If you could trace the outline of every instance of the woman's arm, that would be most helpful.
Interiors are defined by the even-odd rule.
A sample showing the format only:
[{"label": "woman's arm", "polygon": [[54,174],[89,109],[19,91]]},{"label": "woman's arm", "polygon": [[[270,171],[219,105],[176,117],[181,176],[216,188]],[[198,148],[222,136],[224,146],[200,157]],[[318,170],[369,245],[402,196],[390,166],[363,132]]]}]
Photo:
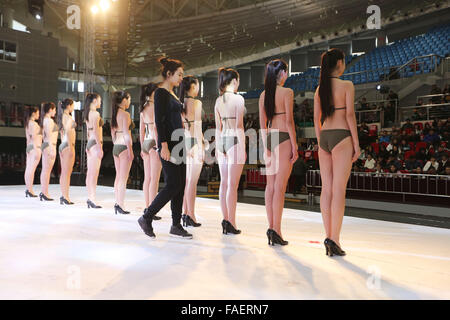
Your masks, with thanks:
[{"label": "woman's arm", "polygon": [[294,94],[293,90],[289,88],[288,93],[285,98],[285,109],[287,121],[286,126],[287,124],[287,129],[290,137],[292,148],[295,149],[295,153],[298,153],[297,139],[296,136],[295,125],[293,115],[293,108]]},{"label": "woman's arm", "polygon": [[96,124],[94,126],[93,124],[94,138],[99,146],[101,145],[100,129],[99,131],[100,125],[99,121],[100,117],[98,111],[94,112],[93,119],[90,121],[94,121],[92,122]]},{"label": "woman's arm", "polygon": [[132,139],[131,135],[131,131],[129,128],[130,125],[132,120],[131,119],[130,115],[128,112],[124,111],[124,115],[122,117],[122,125],[124,137],[124,141],[127,146],[128,153],[129,159],[133,158]]},{"label": "woman's arm", "polygon": [[355,152],[353,160],[357,160],[359,155],[360,150],[359,145],[359,141],[357,129],[356,117],[354,107],[354,87],[353,82],[347,81],[346,86],[346,119],[350,129],[352,137]]},{"label": "woman's arm", "polygon": [[321,121],[320,122],[321,116],[321,105],[319,93],[319,86],[316,90],[314,97],[314,127],[316,136],[318,143],[319,147],[320,146],[319,139],[320,139]]},{"label": "woman's arm", "polygon": [[217,152],[221,152],[221,149],[217,147],[221,140],[222,127],[221,122],[220,115],[218,111],[218,104],[219,99],[217,99],[215,105],[214,109],[215,115],[215,134],[216,150]]},{"label": "woman's arm", "polygon": [[144,142],[145,132],[145,126],[144,121],[143,114],[141,111],[140,116],[139,134],[140,143],[142,148],[143,140]]},{"label": "woman's arm", "polygon": [[260,131],[263,144],[264,150],[267,150],[267,145],[266,141],[267,135],[267,117],[265,111],[264,104],[264,100],[265,92],[262,92],[260,96],[258,106],[259,104],[259,122],[261,131]]},{"label": "woman's arm", "polygon": [[201,142],[203,138],[202,127],[202,117],[201,119],[202,113],[202,102],[198,100],[195,100],[194,105],[194,137],[196,137],[198,142],[200,143]]},{"label": "woman's arm", "polygon": [[244,124],[245,106],[245,99],[241,96],[239,94],[238,99],[239,99],[238,104],[238,119],[236,119],[237,122],[236,127],[244,132]]}]

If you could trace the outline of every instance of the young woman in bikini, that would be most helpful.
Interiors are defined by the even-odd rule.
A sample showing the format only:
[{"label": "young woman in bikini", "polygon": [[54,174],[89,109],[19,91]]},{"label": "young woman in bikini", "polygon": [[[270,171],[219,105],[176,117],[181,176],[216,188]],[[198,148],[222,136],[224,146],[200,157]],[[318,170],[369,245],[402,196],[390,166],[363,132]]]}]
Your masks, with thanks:
[{"label": "young woman in bikini", "polygon": [[35,172],[41,158],[42,130],[38,123],[36,122],[39,118],[39,108],[34,106],[26,108],[24,119],[26,138],[27,143],[26,148],[26,168],[24,176],[25,182],[27,188],[25,192],[26,197],[38,197],[33,192],[33,185]]},{"label": "young woman in bikini", "polygon": [[66,99],[59,103],[58,124],[61,130],[61,143],[59,147],[59,153],[61,165],[60,184],[62,196],[60,198],[60,204],[72,205],[74,203],[70,201],[69,194],[70,180],[75,160],[76,123],[71,115],[74,109],[74,101],[71,99]]},{"label": "young woman in bikini", "polygon": [[42,190],[39,196],[41,201],[53,201],[53,199],[49,197],[48,192],[51,174],[56,158],[56,145],[58,137],[59,128],[54,119],[56,112],[56,107],[54,103],[50,102],[46,102],[41,104],[41,125],[43,129],[43,142],[41,146],[42,154],[42,169],[40,177],[41,186]]},{"label": "young woman in bikini", "polygon": [[98,177],[103,156],[103,134],[102,127],[104,123],[97,109],[101,107],[101,97],[95,93],[88,93],[84,103],[83,118],[87,126],[88,140],[86,145],[87,161],[86,185],[88,193],[88,197],[87,204],[88,208],[102,208],[99,206],[94,203],[96,195],[96,189]]},{"label": "young woman in bikini", "polygon": [[265,204],[269,226],[266,234],[268,238],[268,243],[283,245],[287,245],[288,241],[283,240],[281,232],[281,221],[284,204],[286,187],[292,170],[292,166],[298,158],[298,149],[293,114],[293,110],[294,94],[292,89],[283,87],[287,77],[288,66],[283,60],[277,59],[268,63],[266,68],[265,83],[265,90],[261,93],[259,102],[260,126],[263,140],[266,165],[267,183],[265,193]]},{"label": "young woman in bikini", "polygon": [[129,113],[125,111],[129,108],[131,102],[131,98],[130,94],[124,91],[117,91],[113,93],[112,102],[112,113],[111,130],[113,142],[113,155],[116,173],[114,185],[114,191],[116,203],[114,207],[115,213],[127,214],[131,213],[123,209],[127,183],[130,169],[133,161],[134,156],[132,146],[133,144],[131,132],[135,127],[134,122],[132,121]]},{"label": "young woman in bikini", "polygon": [[221,178],[219,190],[219,197],[221,209],[223,215],[222,228],[224,234],[239,234],[242,232],[236,228],[236,219],[237,191],[244,164],[246,159],[245,138],[243,119],[245,111],[245,103],[244,98],[236,93],[239,86],[239,75],[237,71],[229,68],[219,68],[219,86],[220,96],[216,99],[215,108],[215,115],[216,133],[215,137],[217,145],[216,154],[219,164],[219,169]]},{"label": "young woman in bikini", "polygon": [[[155,198],[158,191],[160,177],[162,166],[157,150],[157,132],[155,124],[154,103],[154,93],[158,86],[156,83],[150,83],[143,86],[141,90],[141,97],[140,102],[141,106],[140,117],[140,133],[141,152],[140,154],[144,163],[144,176],[143,189],[145,201],[145,206],[144,215],[148,207]],[[162,218],[154,214],[153,220],[159,220]]]},{"label": "young woman in bikini", "polygon": [[199,83],[198,79],[192,76],[185,76],[180,86],[180,100],[183,104],[183,109],[182,113],[185,127],[185,135],[187,152],[186,161],[186,182],[183,206],[185,214],[182,215],[183,226],[201,227],[201,223],[198,223],[195,217],[195,202],[197,190],[197,185],[203,164],[204,152],[203,144],[202,123],[201,114],[202,116],[202,104],[200,100],[196,99],[199,91]]},{"label": "young woman in bikini", "polygon": [[339,79],[345,69],[345,55],[340,49],[331,49],[322,54],[320,80],[314,99],[314,121],[315,131],[319,144],[319,160],[322,185],[320,204],[326,235],[324,243],[327,255],[345,255],[345,251],[340,248],[340,234],[345,207],[345,201],[346,187],[352,166],[352,163],[358,159],[360,152],[354,107],[354,87],[352,82]]}]

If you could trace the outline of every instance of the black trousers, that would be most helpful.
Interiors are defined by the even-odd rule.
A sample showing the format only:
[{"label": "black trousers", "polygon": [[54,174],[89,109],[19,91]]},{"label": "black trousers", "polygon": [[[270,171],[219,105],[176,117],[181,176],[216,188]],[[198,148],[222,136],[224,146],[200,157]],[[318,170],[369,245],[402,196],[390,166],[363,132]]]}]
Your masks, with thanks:
[{"label": "black trousers", "polygon": [[184,192],[186,181],[186,166],[184,162],[181,164],[176,164],[163,160],[160,156],[163,174],[166,185],[157,195],[148,208],[147,213],[143,215],[145,219],[150,219],[156,214],[171,200],[171,206],[173,225],[180,224],[182,211]]}]

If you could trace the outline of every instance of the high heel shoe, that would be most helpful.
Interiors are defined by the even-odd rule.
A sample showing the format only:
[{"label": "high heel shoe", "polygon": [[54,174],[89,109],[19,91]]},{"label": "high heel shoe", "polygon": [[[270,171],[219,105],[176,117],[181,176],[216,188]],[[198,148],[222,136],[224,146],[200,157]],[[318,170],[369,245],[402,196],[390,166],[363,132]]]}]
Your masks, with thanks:
[{"label": "high heel shoe", "polygon": [[324,242],[324,243],[326,247],[326,254],[331,257],[334,255],[343,256],[347,255],[346,254],[334,241],[330,239],[326,239]]},{"label": "high heel shoe", "polygon": [[60,204],[63,205],[63,204],[68,205],[73,205],[74,203],[70,201],[69,201],[62,196],[60,198]]},{"label": "high heel shoe", "polygon": [[221,223],[223,232],[223,234],[226,234],[227,232],[227,228],[226,230],[227,224],[227,222],[224,218]]},{"label": "high heel shoe", "polygon": [[43,199],[46,201],[51,201],[55,200],[46,196],[41,192],[39,195],[40,201],[43,201]]},{"label": "high heel shoe", "polygon": [[241,232],[241,230],[235,228],[231,223],[232,222],[226,221],[226,229],[225,234],[231,233],[232,234],[240,234]]},{"label": "high heel shoe", "polygon": [[273,230],[269,228],[266,233],[268,240],[268,241],[269,246],[272,240],[273,232]]},{"label": "high heel shoe", "polygon": [[201,225],[201,223],[198,223],[193,220],[189,215],[186,215],[184,223],[185,224],[184,226],[186,227],[191,226],[196,227],[200,227]]},{"label": "high heel shoe", "polygon": [[97,205],[88,199],[87,202],[88,209],[89,208],[97,208],[95,209],[99,208],[103,208],[102,207]]},{"label": "high heel shoe", "polygon": [[283,246],[288,244],[288,241],[282,239],[282,237],[274,230],[272,230],[272,239],[271,237],[272,246],[274,246],[276,244],[282,245]]},{"label": "high heel shoe", "polygon": [[131,212],[123,210],[118,204],[116,204],[114,205],[115,213],[116,215],[118,211],[121,214],[128,214]]},{"label": "high heel shoe", "polygon": [[186,214],[182,214],[182,226],[185,227],[186,227]]},{"label": "high heel shoe", "polygon": [[33,197],[38,197],[38,196],[32,193],[28,190],[25,190],[25,193],[26,197],[30,197],[35,198]]}]

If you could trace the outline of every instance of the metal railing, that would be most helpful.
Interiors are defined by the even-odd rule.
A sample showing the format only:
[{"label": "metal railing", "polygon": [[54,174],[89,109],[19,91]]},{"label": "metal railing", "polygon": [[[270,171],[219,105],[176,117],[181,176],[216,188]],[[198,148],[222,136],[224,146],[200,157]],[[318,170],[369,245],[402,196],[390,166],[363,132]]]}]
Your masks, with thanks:
[{"label": "metal railing", "polygon": [[[390,193],[408,195],[417,195],[450,198],[450,175],[437,175],[421,174],[399,173],[386,173],[364,172],[351,172],[347,185],[346,190],[355,191],[363,191],[383,193]],[[322,184],[320,174],[320,170],[308,170],[306,177],[306,184],[307,188],[321,188]]]},{"label": "metal railing", "polygon": [[[433,100],[434,97],[439,97],[446,98],[444,97],[449,95],[450,95],[450,94],[446,94],[442,93],[444,94],[433,94],[427,95],[417,96],[416,101],[418,104],[420,98],[421,99],[423,100],[423,98],[430,98],[430,100]],[[437,100],[436,98],[435,100]],[[441,98],[440,100],[442,100]]]},{"label": "metal railing", "polygon": [[[421,120],[431,120],[436,117],[441,118],[446,118],[450,117],[450,103],[443,103],[441,104],[431,104],[427,105],[415,106],[403,107],[399,108],[399,113],[400,121],[405,121],[406,119],[410,119],[414,121]],[[421,112],[424,108],[424,112]]]}]

